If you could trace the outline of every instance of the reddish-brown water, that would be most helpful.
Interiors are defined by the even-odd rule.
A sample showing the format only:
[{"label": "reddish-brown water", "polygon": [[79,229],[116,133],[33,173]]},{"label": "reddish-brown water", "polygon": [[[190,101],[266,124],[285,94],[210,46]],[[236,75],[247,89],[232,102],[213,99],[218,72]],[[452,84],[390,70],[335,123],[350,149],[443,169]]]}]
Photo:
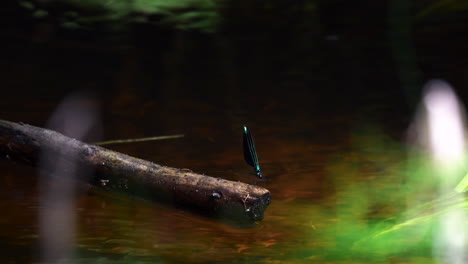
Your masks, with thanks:
[{"label": "reddish-brown water", "polygon": [[[337,263],[352,260],[356,263],[366,262],[367,256],[355,255],[351,252],[337,253],[336,250],[349,249],[354,242],[365,237],[356,235],[356,225],[363,229],[373,219],[383,219],[398,213],[402,207],[397,190],[401,182],[401,176],[397,172],[405,158],[404,150],[401,140],[403,131],[387,128],[370,119],[366,121],[358,111],[370,111],[359,107],[352,111],[340,108],[307,112],[294,109],[294,103],[278,99],[278,104],[292,105],[281,110],[257,108],[267,103],[253,101],[246,104],[249,111],[239,112],[202,100],[181,100],[175,105],[160,106],[160,100],[133,97],[131,104],[104,110],[103,119],[106,139],[148,136],[183,133],[185,138],[162,141],[108,146],[112,149],[169,166],[184,168],[209,175],[261,185],[271,191],[274,200],[266,211],[264,220],[249,228],[240,228],[164,206],[123,197],[108,197],[84,192],[79,195],[75,210],[77,214],[76,258],[81,264],[112,261],[119,263],[181,263],[185,262],[206,263],[232,262],[237,263],[303,263],[309,261]],[[1,200],[3,213],[0,229],[4,260],[39,261],[38,214],[40,209],[37,182],[38,172],[33,168],[23,167],[5,160],[1,164]],[[243,160],[241,145],[241,124],[249,124],[255,138],[259,157],[267,181],[259,181],[252,170]],[[13,120],[30,120],[40,126],[45,120],[31,120],[29,110],[36,115],[46,117],[54,107],[53,101],[36,105],[32,98],[28,112],[9,112]],[[421,258],[417,254],[401,257],[403,262]],[[369,115],[377,115],[375,110]]]}]

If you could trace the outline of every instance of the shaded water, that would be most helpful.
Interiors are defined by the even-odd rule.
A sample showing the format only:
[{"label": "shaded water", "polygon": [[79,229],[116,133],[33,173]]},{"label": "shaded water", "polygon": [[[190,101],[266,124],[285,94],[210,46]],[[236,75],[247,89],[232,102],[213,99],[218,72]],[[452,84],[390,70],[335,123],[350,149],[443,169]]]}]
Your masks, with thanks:
[{"label": "shaded water", "polygon": [[[143,37],[146,42],[119,40],[123,48],[106,39],[78,40],[57,32],[44,41],[31,40],[34,30],[13,34],[9,49],[3,56],[1,68],[4,73],[0,103],[1,118],[43,126],[53,110],[63,97],[72,91],[87,89],[95,91],[102,106],[102,116],[105,140],[183,133],[185,138],[156,142],[109,146],[115,150],[164,165],[189,169],[212,176],[261,185],[272,192],[273,201],[265,213],[265,219],[252,228],[239,228],[160,205],[132,199],[82,191],[77,202],[76,258],[82,263],[302,263],[315,261],[319,263],[434,263],[429,248],[410,236],[397,245],[391,240],[385,247],[399,250],[369,249],[354,250],[354,243],[369,236],[376,223],[405,211],[407,195],[402,189],[407,175],[405,133],[415,107],[411,98],[418,96],[417,87],[426,78],[445,77],[465,96],[467,64],[452,51],[468,40],[458,34],[463,28],[446,25],[447,42],[443,49],[437,43],[442,31],[428,21],[433,31],[421,31],[412,44],[418,47],[419,77],[404,75],[398,70],[415,70],[394,54],[388,32],[381,29],[385,23],[372,16],[368,17],[370,24],[349,15],[348,24],[332,21],[331,17],[347,15],[326,8],[321,29],[305,40],[285,37],[277,32],[268,32],[262,35],[244,33],[240,30],[207,37],[196,33],[180,33]],[[0,263],[39,262],[38,216],[39,202],[36,170],[2,160],[0,164],[0,199],[2,214],[0,221]],[[253,133],[266,182],[258,180],[242,159],[241,128],[246,123]],[[451,38],[460,41],[452,45]]]},{"label": "shaded water", "polygon": [[[364,123],[359,114],[341,110],[330,114],[325,111],[308,115],[304,113],[277,113],[252,107],[251,111],[263,117],[252,121],[252,114],[230,113],[231,109],[221,110],[201,100],[182,103],[190,110],[162,114],[178,107],[169,106],[169,110],[152,105],[143,113],[144,117],[130,118],[104,114],[105,129],[110,138],[118,138],[183,133],[185,138],[164,141],[110,146],[112,149],[169,166],[184,168],[209,175],[261,185],[271,191],[274,201],[266,211],[265,218],[254,227],[244,229],[228,225],[163,206],[123,197],[110,197],[82,192],[77,202],[78,232],[76,236],[77,257],[84,263],[114,261],[118,263],[143,262],[179,263],[184,262],[208,263],[217,262],[273,263],[279,261],[290,263],[302,263],[306,260],[330,261],[334,263],[355,259],[356,263],[366,262],[366,256],[353,256],[349,249],[355,241],[365,237],[366,233],[357,233],[371,222],[399,213],[402,207],[398,191],[401,181],[398,170],[405,155],[398,136],[392,136],[384,130],[378,124]],[[6,250],[2,257],[7,260],[20,259],[37,262],[38,250],[38,211],[37,172],[32,168],[28,168],[2,161],[2,207],[3,213],[0,234]],[[257,150],[266,180],[262,182],[256,178],[252,169],[243,160],[241,145],[241,124],[250,124],[256,140]],[[145,99],[137,99],[135,105],[146,104]]]}]

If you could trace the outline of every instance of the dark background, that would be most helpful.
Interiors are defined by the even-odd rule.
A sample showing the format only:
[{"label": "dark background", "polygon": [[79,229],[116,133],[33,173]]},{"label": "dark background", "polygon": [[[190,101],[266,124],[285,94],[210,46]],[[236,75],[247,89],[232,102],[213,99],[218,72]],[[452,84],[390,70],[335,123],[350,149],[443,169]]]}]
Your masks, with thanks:
[{"label": "dark background", "polygon": [[[419,94],[425,81],[434,78],[443,78],[449,82],[465,97],[467,59],[466,9],[436,5],[438,1],[302,1],[283,1],[221,1],[215,11],[222,18],[208,33],[198,28],[182,30],[177,28],[177,24],[164,24],[164,15],[150,15],[147,23],[136,23],[125,18],[118,21],[98,21],[87,24],[85,28],[71,29],[62,26],[64,12],[76,9],[80,17],[92,14],[97,10],[79,8],[57,1],[43,7],[50,12],[46,17],[34,17],[31,10],[21,7],[17,1],[7,1],[2,9],[2,54],[0,64],[2,75],[2,108],[17,106],[9,105],[14,100],[16,105],[22,96],[25,101],[58,100],[71,91],[87,89],[96,91],[103,101],[116,104],[126,104],[124,97],[135,97],[163,104],[173,105],[180,101],[205,100],[222,108],[231,107],[233,101],[238,109],[262,108],[269,107],[274,111],[311,112],[344,108],[354,109],[356,105],[368,104],[383,100],[406,113],[411,113],[417,103]],[[11,119],[9,111],[3,110],[5,119]],[[194,7],[176,11],[183,14]],[[112,106],[107,105],[103,108],[109,110]]]}]

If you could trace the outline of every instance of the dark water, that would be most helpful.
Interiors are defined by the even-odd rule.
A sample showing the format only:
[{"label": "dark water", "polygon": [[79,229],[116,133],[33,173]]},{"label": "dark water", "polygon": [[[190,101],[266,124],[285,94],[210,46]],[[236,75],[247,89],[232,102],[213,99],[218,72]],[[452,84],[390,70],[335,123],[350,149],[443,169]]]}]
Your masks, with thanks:
[{"label": "dark water", "polygon": [[[406,32],[405,15],[388,7],[375,6],[375,10],[321,5],[310,34],[289,32],[278,26],[262,33],[233,28],[211,35],[189,32],[157,32],[152,35],[148,31],[125,37],[121,35],[87,36],[81,39],[46,24],[27,24],[26,29],[10,29],[0,66],[3,73],[0,106],[1,118],[43,126],[55,108],[65,96],[75,91],[93,90],[101,106],[104,139],[134,138],[170,134],[185,134],[184,138],[165,141],[108,146],[115,150],[164,165],[189,169],[212,176],[260,185],[272,191],[273,200],[262,221],[250,228],[240,228],[160,205],[130,199],[81,192],[76,203],[77,228],[74,259],[79,263],[364,263],[434,263],[430,250],[410,240],[389,241],[384,249],[355,250],[354,243],[368,237],[378,223],[405,210],[405,195],[401,189],[406,173],[405,132],[411,121],[422,84],[429,78],[444,78],[453,84],[464,101],[468,69],[466,58],[467,24],[454,23],[446,13],[415,19],[417,12],[411,13],[413,29],[408,36]],[[0,220],[0,263],[31,263],[40,261],[38,175],[37,170],[2,160],[0,164],[0,199],[2,216]],[[259,181],[242,159],[241,128],[246,123],[253,133],[266,181]]]}]

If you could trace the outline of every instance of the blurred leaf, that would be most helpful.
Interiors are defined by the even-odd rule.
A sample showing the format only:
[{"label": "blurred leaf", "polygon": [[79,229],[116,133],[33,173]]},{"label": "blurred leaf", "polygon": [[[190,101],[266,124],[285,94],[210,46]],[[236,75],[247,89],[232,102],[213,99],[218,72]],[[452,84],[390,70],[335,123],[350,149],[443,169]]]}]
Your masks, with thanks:
[{"label": "blurred leaf", "polygon": [[48,14],[49,13],[45,10],[39,9],[35,11],[34,12],[32,15],[33,17],[40,18],[46,17]]},{"label": "blurred leaf", "polygon": [[28,1],[19,1],[19,5],[24,8],[26,9],[33,10],[34,8],[34,4]]},{"label": "blurred leaf", "polygon": [[[451,193],[411,209],[401,215],[387,219],[381,222],[374,227],[374,232],[369,236],[353,244],[353,251],[370,253],[377,252],[383,256],[393,254],[403,253],[410,250],[431,250],[433,241],[432,236],[433,231],[436,227],[441,216],[449,212],[453,209],[461,208],[466,211],[468,207],[468,199],[462,195],[455,193]],[[465,226],[468,227],[468,222]]]},{"label": "blurred leaf", "polygon": [[455,191],[458,192],[463,192],[468,191],[468,174],[466,174],[462,180],[460,182],[455,188]]},{"label": "blurred leaf", "polygon": [[[72,28],[83,26],[82,24],[89,26],[94,23],[108,23],[113,28],[120,29],[124,26],[133,23],[154,23],[181,29],[199,30],[203,32],[214,32],[219,22],[218,3],[214,0],[104,0],[41,0],[36,0],[32,1],[19,1],[18,4],[24,8],[32,11],[32,17],[41,18],[47,15],[49,10],[54,10],[54,14],[58,20],[63,20],[63,17],[74,17],[76,21],[60,23],[63,27]],[[151,21],[150,17],[157,17],[157,21]]]},{"label": "blurred leaf", "polygon": [[437,0],[439,1],[435,1],[417,13],[416,17],[420,19],[428,17],[437,13],[450,13],[460,11],[468,11],[468,1],[464,0]]}]

